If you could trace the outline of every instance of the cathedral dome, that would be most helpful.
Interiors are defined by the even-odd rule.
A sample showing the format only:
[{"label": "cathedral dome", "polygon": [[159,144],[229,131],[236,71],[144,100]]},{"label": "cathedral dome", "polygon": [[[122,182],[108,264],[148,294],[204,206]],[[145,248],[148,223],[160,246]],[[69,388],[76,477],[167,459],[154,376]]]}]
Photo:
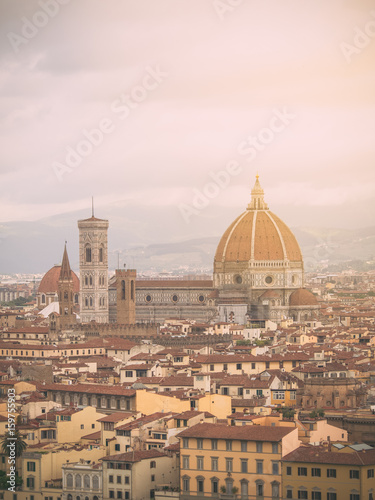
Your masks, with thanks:
[{"label": "cathedral dome", "polygon": [[[52,293],[58,293],[58,283],[62,265],[56,265],[50,269],[43,277],[39,285],[38,293],[45,293],[43,294]],[[75,273],[71,270],[73,281],[73,292],[78,293],[80,288],[79,279]]]},{"label": "cathedral dome", "polygon": [[257,176],[253,190],[251,201],[247,208],[228,228],[222,237],[217,249],[215,257],[215,264],[222,263],[231,263],[264,261],[279,261],[302,262],[302,256],[300,248],[296,239],[292,232],[285,223],[270,211],[264,200],[264,193]]},{"label": "cathedral dome", "polygon": [[292,293],[290,296],[289,300],[289,304],[291,307],[296,306],[311,306],[318,305],[318,303],[317,299],[314,294],[306,289],[302,288],[300,288]]}]

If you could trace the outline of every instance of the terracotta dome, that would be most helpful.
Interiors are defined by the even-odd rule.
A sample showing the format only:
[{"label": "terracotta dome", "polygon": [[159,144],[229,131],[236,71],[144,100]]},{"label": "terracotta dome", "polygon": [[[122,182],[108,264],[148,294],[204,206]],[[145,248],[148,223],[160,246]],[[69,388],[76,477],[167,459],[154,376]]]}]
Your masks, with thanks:
[{"label": "terracotta dome", "polygon": [[303,258],[300,248],[296,239],[292,232],[285,223],[269,210],[267,205],[264,200],[264,192],[261,187],[257,176],[255,185],[252,191],[252,198],[247,210],[238,217],[228,228],[222,237],[217,249],[215,257],[215,262],[279,261],[302,262]]},{"label": "terracotta dome", "polygon": [[[62,265],[56,265],[50,269],[44,276],[41,281],[38,289],[38,293],[58,293],[58,282],[60,275]],[[79,279],[75,273],[71,270],[73,279],[73,292],[78,293],[80,288]]]},{"label": "terracotta dome", "polygon": [[274,290],[268,290],[262,294],[259,298],[259,300],[268,299],[280,299],[280,293],[279,293]]},{"label": "terracotta dome", "polygon": [[318,305],[318,303],[317,299],[314,294],[306,289],[300,288],[292,293],[290,296],[289,301],[289,305],[292,306],[309,306]]}]

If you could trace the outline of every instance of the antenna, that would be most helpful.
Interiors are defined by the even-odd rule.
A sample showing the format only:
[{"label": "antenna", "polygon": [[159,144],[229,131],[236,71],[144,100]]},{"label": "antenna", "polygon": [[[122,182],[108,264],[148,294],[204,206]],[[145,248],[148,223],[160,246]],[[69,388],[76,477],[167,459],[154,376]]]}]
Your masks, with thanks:
[{"label": "antenna", "polygon": [[94,199],[92,195],[92,217],[94,217]]}]

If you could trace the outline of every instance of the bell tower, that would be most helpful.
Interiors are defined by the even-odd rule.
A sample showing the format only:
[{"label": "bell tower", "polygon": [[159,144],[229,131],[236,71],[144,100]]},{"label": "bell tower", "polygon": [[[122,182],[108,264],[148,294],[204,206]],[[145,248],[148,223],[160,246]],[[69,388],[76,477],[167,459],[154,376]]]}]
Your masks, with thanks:
[{"label": "bell tower", "polygon": [[136,310],[135,306],[136,302],[135,292],[136,274],[136,270],[131,269],[127,270],[123,270],[117,269],[115,274],[116,278],[116,290],[117,300],[116,304],[117,320],[116,320],[118,324],[134,325],[136,321]]},{"label": "bell tower", "polygon": [[73,306],[74,302],[73,295],[73,279],[69,261],[67,252],[66,243],[65,244],[63,256],[60,274],[58,282],[59,310],[59,329],[65,329],[76,322],[76,318],[73,312]]},{"label": "bell tower", "polygon": [[99,219],[94,216],[94,210],[92,210],[92,215],[90,218],[78,221],[79,235],[80,286],[80,314],[82,323],[93,321],[100,323],[109,323],[108,290],[108,230],[109,224],[108,220]]}]

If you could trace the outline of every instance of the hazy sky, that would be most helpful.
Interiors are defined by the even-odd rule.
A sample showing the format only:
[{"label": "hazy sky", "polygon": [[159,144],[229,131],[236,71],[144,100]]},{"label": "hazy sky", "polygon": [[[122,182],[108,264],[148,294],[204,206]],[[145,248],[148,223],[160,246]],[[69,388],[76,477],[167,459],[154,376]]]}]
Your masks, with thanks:
[{"label": "hazy sky", "polygon": [[[87,207],[91,196],[95,195],[98,217],[113,203],[150,207],[150,220],[153,224],[153,206],[165,206],[178,213],[192,209],[189,232],[202,212],[197,206],[197,192],[210,192],[209,209],[223,206],[240,213],[248,203],[255,173],[259,171],[270,207],[290,225],[355,227],[374,225],[375,155],[375,2],[362,0],[142,0],[0,0],[0,150],[1,186],[0,221],[31,220]],[[228,187],[212,187],[212,177],[229,165],[235,165]],[[102,141],[96,132],[91,138],[96,145],[88,144],[85,134],[100,127],[106,130]],[[76,167],[67,163],[68,150],[75,158]]]}]

